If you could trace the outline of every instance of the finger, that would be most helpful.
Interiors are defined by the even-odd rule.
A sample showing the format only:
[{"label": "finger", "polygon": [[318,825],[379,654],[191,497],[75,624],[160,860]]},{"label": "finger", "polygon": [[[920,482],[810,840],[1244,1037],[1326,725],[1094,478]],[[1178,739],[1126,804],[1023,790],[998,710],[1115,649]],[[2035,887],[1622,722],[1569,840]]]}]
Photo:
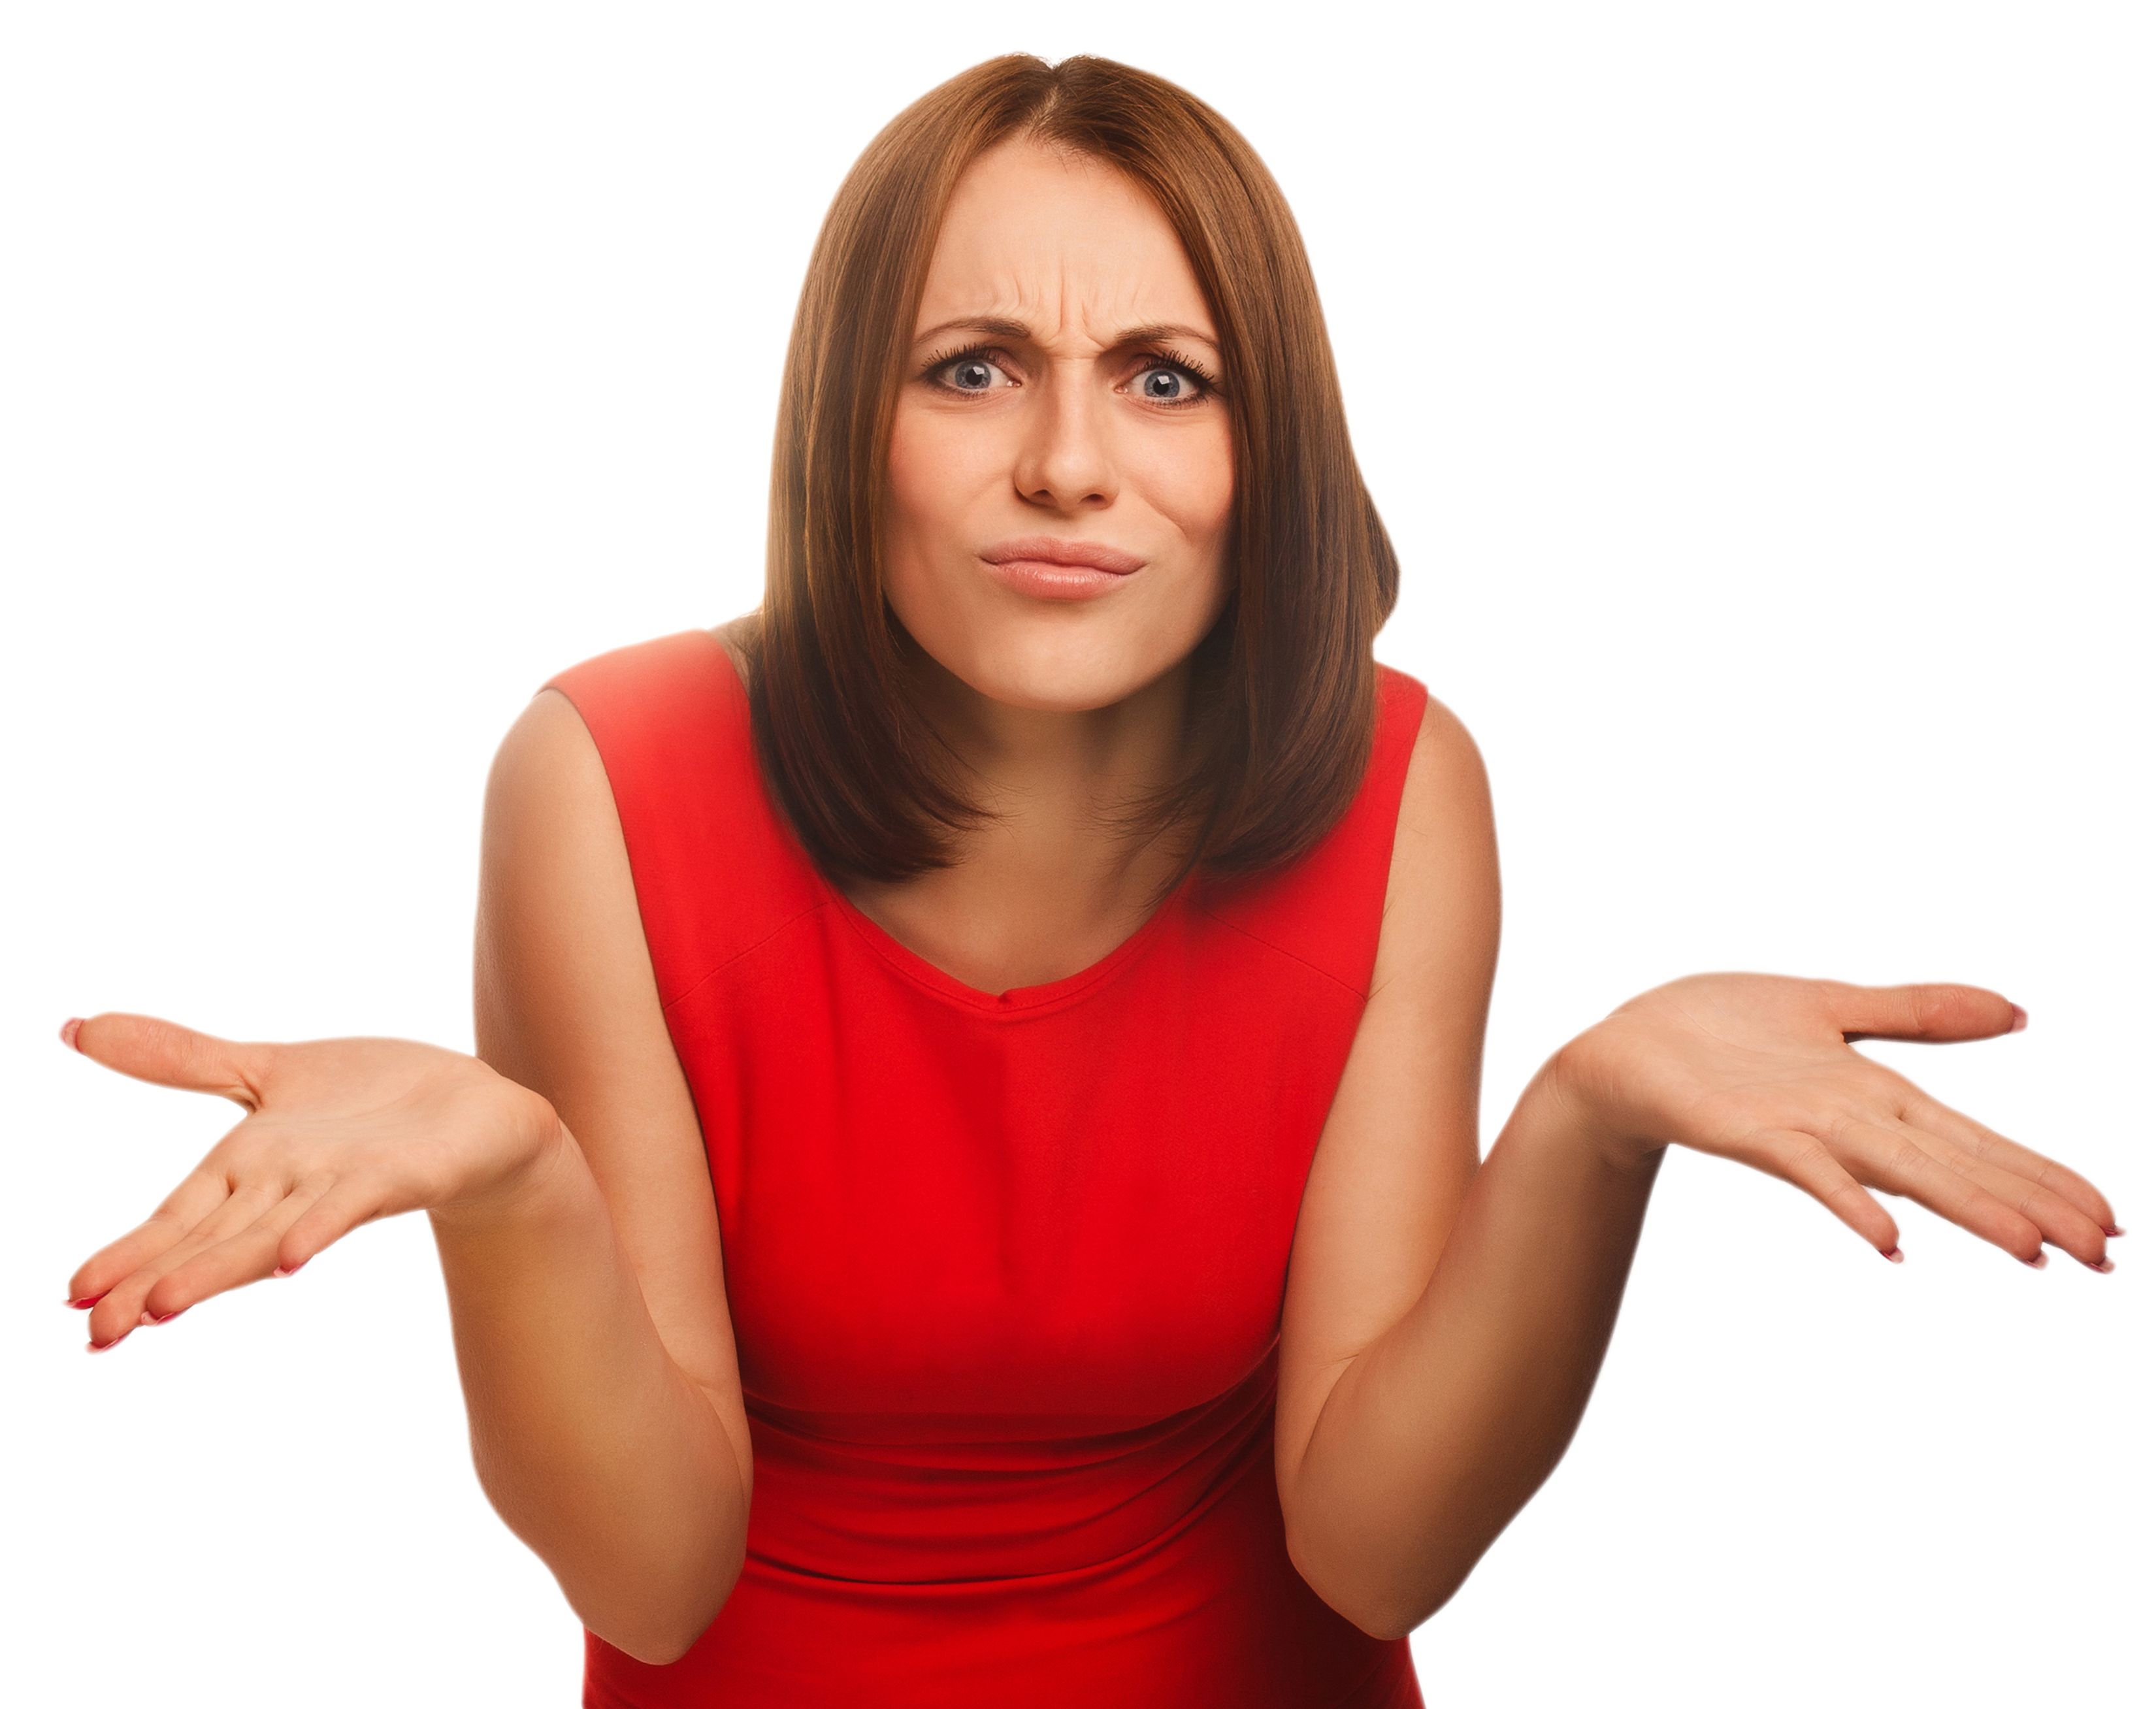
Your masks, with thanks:
[{"label": "finger", "polygon": [[1922,1143],[1918,1131],[1900,1125],[1892,1127],[1851,1122],[1835,1134],[1836,1147],[1853,1174],[1869,1185],[1915,1199],[1936,1214],[2037,1268],[2043,1265],[2043,1232],[2036,1222],[1933,1157]]},{"label": "finger", "polygon": [[1909,1125],[1920,1137],[1917,1142],[1938,1162],[2039,1226],[2044,1243],[2062,1249],[2090,1268],[2107,1269],[2104,1229],[2067,1200],[2028,1177],[1989,1163],[1960,1146],[1914,1122]]},{"label": "finger", "polygon": [[146,1292],[142,1306],[151,1318],[161,1321],[214,1296],[280,1273],[279,1249],[288,1230],[319,1200],[333,1183],[326,1175],[289,1193],[249,1223],[203,1245],[164,1274]]},{"label": "finger", "polygon": [[1952,1042],[1989,1038],[2019,1029],[2026,1024],[2025,1014],[1999,994],[1980,988],[1956,984],[1921,984],[1878,988],[1829,983],[1830,1006],[1845,1039],[1877,1038],[1929,1042]]},{"label": "finger", "polygon": [[234,1043],[150,1017],[121,1014],[108,1014],[68,1024],[62,1034],[79,1052],[116,1071],[158,1085],[224,1096],[251,1110],[258,1108],[266,1047]]},{"label": "finger", "polygon": [[1835,1158],[1825,1144],[1815,1136],[1791,1131],[1763,1135],[1768,1149],[1767,1163],[1769,1170],[1813,1196],[1885,1256],[1900,1262],[1897,1228],[1893,1218]]},{"label": "finger", "polygon": [[1947,1138],[1985,1163],[2025,1178],[2064,1199],[2111,1237],[2120,1233],[2112,1209],[2103,1194],[2076,1172],[2003,1136],[1928,1095],[1918,1095],[1903,1111],[1904,1119]]},{"label": "finger", "polygon": [[102,1296],[123,1279],[169,1251],[220,1207],[231,1194],[230,1183],[221,1171],[198,1168],[139,1226],[93,1255],[71,1276],[67,1294],[71,1304]]},{"label": "finger", "polygon": [[389,1209],[378,1183],[348,1178],[341,1178],[311,1202],[286,1229],[276,1250],[277,1268],[283,1273],[289,1274],[352,1230],[386,1214]]},{"label": "finger", "polygon": [[162,1281],[203,1250],[216,1245],[250,1225],[287,1196],[287,1183],[270,1179],[238,1186],[217,1210],[150,1261],[136,1268],[105,1291],[90,1311],[90,1337],[93,1348],[113,1346],[139,1325],[146,1311],[157,1316],[172,1308],[162,1301],[153,1306],[150,1296]]}]

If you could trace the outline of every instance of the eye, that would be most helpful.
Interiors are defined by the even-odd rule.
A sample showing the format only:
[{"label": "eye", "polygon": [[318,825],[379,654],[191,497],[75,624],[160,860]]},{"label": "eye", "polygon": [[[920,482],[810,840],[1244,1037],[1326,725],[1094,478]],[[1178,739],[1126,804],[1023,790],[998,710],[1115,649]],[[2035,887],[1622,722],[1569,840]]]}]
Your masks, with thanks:
[{"label": "eye", "polygon": [[1178,366],[1156,362],[1144,368],[1136,377],[1132,386],[1137,395],[1149,402],[1170,405],[1194,402],[1204,393],[1204,384],[1194,375]]},{"label": "eye", "polygon": [[992,356],[985,354],[968,354],[949,358],[931,369],[928,377],[934,382],[947,389],[963,393],[982,393],[1019,383]]}]

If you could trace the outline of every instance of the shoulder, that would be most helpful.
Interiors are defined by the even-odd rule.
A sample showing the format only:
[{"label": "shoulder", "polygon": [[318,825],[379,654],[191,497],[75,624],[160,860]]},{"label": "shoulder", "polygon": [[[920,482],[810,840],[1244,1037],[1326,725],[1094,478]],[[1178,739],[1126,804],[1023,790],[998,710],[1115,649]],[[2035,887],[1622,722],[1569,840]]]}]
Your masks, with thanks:
[{"label": "shoulder", "polygon": [[482,844],[481,929],[512,927],[519,939],[553,938],[564,928],[587,940],[593,915],[613,916],[613,925],[634,924],[635,907],[619,819],[602,756],[577,708],[557,690],[538,692],[512,726],[498,749],[486,788]]},{"label": "shoulder", "polygon": [[484,819],[475,981],[480,1055],[509,1077],[556,1099],[593,1055],[647,1055],[658,1013],[621,827],[600,755],[574,707],[557,692],[542,691],[526,708],[501,745],[488,783]]},{"label": "shoulder", "polygon": [[678,752],[682,726],[704,726],[711,740],[723,747],[729,691],[739,695],[738,644],[723,630],[692,630],[608,651],[555,674],[528,703],[500,744],[488,781],[484,862],[490,877],[507,868],[545,870],[572,892],[590,893],[586,882],[627,878],[624,822],[668,754]]},{"label": "shoulder", "polygon": [[1435,696],[1423,698],[1401,791],[1399,818],[1403,832],[1419,838],[1443,825],[1457,824],[1464,815],[1486,826],[1491,816],[1487,776],[1480,750],[1463,722]]},{"label": "shoulder", "polygon": [[714,629],[687,631],[600,654],[553,675],[511,726],[498,751],[489,785],[489,805],[534,804],[615,816],[617,807],[608,784],[609,770],[629,756],[615,750],[654,739],[669,746],[680,722],[722,720],[746,679],[742,645],[751,618],[739,618]]},{"label": "shoulder", "polygon": [[1486,772],[1479,749],[1463,722],[1434,695],[1423,701],[1402,783],[1373,984],[1378,988],[1417,972],[1450,986],[1486,984],[1494,966],[1499,916],[1499,876],[1494,822]]},{"label": "shoulder", "polygon": [[545,685],[573,704],[611,766],[616,751],[655,740],[670,743],[679,729],[701,726],[716,730],[746,721],[737,626],[728,625],[726,630],[690,630],[603,653],[557,674]]},{"label": "shoulder", "polygon": [[766,788],[754,750],[739,654],[742,624],[718,631],[693,630],[603,654],[554,676],[504,741],[489,797],[489,872],[511,862],[544,864],[562,886],[598,881],[601,864],[648,944],[662,1001],[670,1003],[787,922],[824,903],[825,893]]}]

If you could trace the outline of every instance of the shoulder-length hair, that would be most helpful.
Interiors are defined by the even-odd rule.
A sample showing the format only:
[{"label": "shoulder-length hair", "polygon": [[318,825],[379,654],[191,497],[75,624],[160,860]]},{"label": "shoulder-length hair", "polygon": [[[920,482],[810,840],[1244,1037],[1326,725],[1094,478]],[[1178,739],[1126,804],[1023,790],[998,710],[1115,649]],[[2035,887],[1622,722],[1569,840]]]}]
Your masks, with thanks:
[{"label": "shoulder-length hair", "polygon": [[983,151],[1020,136],[1098,158],[1150,192],[1181,239],[1215,321],[1226,382],[1235,475],[1226,547],[1229,594],[1220,618],[1196,652],[1186,768],[1140,819],[1188,836],[1185,865],[1227,875],[1276,867],[1305,852],[1336,822],[1358,788],[1373,740],[1377,695],[1372,639],[1396,600],[1398,562],[1353,459],[1337,378],[1307,257],[1283,195],[1253,149],[1219,115],[1173,84],[1111,60],[1010,55],[978,64],[903,110],[870,145],[839,189],[812,254],[786,360],[773,471],[765,603],[747,647],[753,738],[767,783],[811,855],[828,870],[891,881],[947,864],[949,835],[980,818],[920,704],[901,629],[885,601],[880,534],[891,428],[932,250],[956,182]]}]

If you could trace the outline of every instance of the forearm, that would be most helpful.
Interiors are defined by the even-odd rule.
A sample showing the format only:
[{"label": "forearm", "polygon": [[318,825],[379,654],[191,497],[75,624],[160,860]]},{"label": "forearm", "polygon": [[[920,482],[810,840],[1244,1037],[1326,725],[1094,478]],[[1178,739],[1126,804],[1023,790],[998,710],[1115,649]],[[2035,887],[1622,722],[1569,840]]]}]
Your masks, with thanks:
[{"label": "forearm", "polygon": [[663,1346],[598,1185],[575,1142],[564,1133],[560,1147],[511,1205],[433,1213],[480,1480],[503,1520],[549,1564],[584,1624],[640,1660],[666,1661],[684,1650],[720,1608],[742,1568],[749,1496],[748,1445],[725,1425],[721,1409],[682,1373]]},{"label": "forearm", "polygon": [[1299,1463],[1283,1477],[1291,1552],[1300,1569],[1330,1604],[1373,1633],[1409,1631],[1448,1599],[1485,1550],[1555,1466],[1582,1415],[1612,1331],[1661,1153],[1624,1167],[1587,1137],[1585,1124],[1547,1071],[1532,1086],[1476,1174],[1431,1280],[1394,1328],[1347,1364],[1325,1400]]}]

